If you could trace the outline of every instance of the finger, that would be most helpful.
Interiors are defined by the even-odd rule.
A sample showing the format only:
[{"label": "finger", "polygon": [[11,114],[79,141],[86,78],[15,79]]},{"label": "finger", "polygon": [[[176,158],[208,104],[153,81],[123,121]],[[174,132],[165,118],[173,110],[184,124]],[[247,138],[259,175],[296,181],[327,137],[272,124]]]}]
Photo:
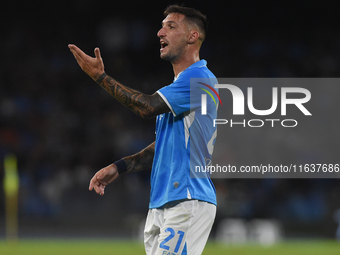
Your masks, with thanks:
[{"label": "finger", "polygon": [[80,55],[72,48],[70,48],[70,50],[73,55],[78,63],[79,65],[81,63],[82,59]]},{"label": "finger", "polygon": [[89,186],[89,191],[92,191],[93,189],[93,184],[91,179]]},{"label": "finger", "polygon": [[97,175],[98,174],[94,175],[90,181],[89,188],[89,189],[91,192],[94,188],[95,190],[95,187],[100,185],[100,183],[97,179]]},{"label": "finger", "polygon": [[101,58],[100,50],[97,46],[97,48],[95,48],[94,53],[96,58],[99,59]]},{"label": "finger", "polygon": [[93,178],[90,180],[89,189],[91,192],[95,186],[100,184],[98,183],[100,182],[96,182],[98,181],[94,178]]},{"label": "finger", "polygon": [[68,46],[70,50],[74,49],[74,47],[77,47],[73,44],[68,44]]},{"label": "finger", "polygon": [[100,190],[100,185],[94,185],[94,189],[97,194],[101,194],[102,192],[101,188]]},{"label": "finger", "polygon": [[79,49],[81,48],[79,48],[75,45],[73,44],[69,44],[68,46],[70,50],[78,53],[83,52]]},{"label": "finger", "polygon": [[99,195],[100,194],[102,197],[104,194],[105,186],[103,185],[101,185],[98,187],[100,191]]},{"label": "finger", "polygon": [[106,186],[109,184],[112,177],[107,175],[105,172],[101,172],[103,173],[98,174],[96,177],[97,182],[101,185]]},{"label": "finger", "polygon": [[105,169],[100,169],[102,170],[98,171],[96,175],[94,176],[98,182],[98,183],[106,185],[106,179],[109,177],[107,176],[108,174],[106,167]]},{"label": "finger", "polygon": [[69,48],[73,54],[77,59],[78,56],[81,60],[82,59],[86,57],[86,54],[79,48],[75,45],[71,44],[69,44]]}]

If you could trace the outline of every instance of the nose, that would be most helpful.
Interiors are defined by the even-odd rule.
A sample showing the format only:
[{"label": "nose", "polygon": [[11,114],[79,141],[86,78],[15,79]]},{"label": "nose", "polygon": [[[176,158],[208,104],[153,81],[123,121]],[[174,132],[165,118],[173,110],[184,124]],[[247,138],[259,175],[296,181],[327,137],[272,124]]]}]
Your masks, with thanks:
[{"label": "nose", "polygon": [[163,27],[158,31],[157,36],[160,38],[164,37],[165,35],[164,27]]}]

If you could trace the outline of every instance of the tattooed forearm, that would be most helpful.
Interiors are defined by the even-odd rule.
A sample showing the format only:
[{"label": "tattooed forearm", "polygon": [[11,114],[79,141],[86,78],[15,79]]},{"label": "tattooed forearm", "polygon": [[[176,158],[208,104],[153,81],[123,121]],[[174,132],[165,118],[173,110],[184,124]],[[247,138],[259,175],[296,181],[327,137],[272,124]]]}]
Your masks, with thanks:
[{"label": "tattooed forearm", "polygon": [[141,117],[146,118],[152,117],[165,112],[169,111],[168,107],[158,94],[148,95],[127,87],[121,84],[109,76],[104,73],[104,74],[97,76],[96,82],[121,103]]},{"label": "tattooed forearm", "polygon": [[153,161],[155,148],[155,142],[154,142],[140,152],[131,156],[125,157],[122,159],[126,162],[127,168],[127,172],[137,172],[143,170],[151,169]]}]

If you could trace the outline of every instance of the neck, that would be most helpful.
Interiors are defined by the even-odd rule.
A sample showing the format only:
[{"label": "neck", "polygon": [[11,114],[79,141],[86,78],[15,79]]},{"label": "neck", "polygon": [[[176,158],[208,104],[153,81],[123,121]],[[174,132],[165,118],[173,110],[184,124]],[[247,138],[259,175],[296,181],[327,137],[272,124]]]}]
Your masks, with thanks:
[{"label": "neck", "polygon": [[199,61],[200,60],[198,52],[195,54],[188,55],[188,54],[185,55],[181,58],[173,62],[172,63],[174,73],[175,77],[177,77],[179,73],[183,71],[193,64]]}]

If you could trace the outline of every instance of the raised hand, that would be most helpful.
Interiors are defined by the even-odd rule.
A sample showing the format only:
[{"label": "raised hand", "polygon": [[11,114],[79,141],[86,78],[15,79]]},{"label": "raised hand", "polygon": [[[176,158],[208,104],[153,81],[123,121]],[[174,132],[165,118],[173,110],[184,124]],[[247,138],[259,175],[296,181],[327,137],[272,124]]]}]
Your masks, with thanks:
[{"label": "raised hand", "polygon": [[86,54],[80,49],[75,45],[71,44],[68,45],[68,46],[78,63],[82,70],[87,74],[94,80],[96,81],[100,75],[104,73],[104,67],[103,60],[102,60],[99,48],[95,48],[94,50],[95,58],[92,57]]}]

